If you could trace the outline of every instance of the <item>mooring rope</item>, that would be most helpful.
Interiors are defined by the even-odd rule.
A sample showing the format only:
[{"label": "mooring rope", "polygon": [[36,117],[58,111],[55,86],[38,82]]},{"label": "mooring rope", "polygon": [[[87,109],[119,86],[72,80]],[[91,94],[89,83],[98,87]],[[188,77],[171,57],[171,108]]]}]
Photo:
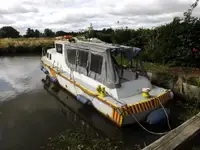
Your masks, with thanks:
[{"label": "mooring rope", "polygon": [[[167,132],[162,132],[160,133],[151,131],[144,127],[138,120],[134,115],[135,114],[131,114],[131,115],[134,119],[140,126],[140,127],[146,131],[151,134],[158,135],[163,135],[169,133],[169,131]],[[161,99],[158,99],[160,104],[164,111],[167,119],[168,126],[171,132],[171,127],[169,121],[169,117],[165,109],[160,100]],[[129,114],[129,112],[125,107],[125,109]]]}]

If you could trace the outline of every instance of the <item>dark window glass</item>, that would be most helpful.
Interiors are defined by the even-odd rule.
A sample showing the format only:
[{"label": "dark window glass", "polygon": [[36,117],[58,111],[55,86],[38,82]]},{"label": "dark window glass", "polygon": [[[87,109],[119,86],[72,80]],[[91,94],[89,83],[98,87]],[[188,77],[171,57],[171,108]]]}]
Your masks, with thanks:
[{"label": "dark window glass", "polygon": [[90,70],[96,73],[101,74],[102,65],[103,61],[103,57],[99,55],[91,54],[91,59]]},{"label": "dark window glass", "polygon": [[47,53],[47,58],[49,58],[49,53]]},{"label": "dark window glass", "polygon": [[63,48],[62,44],[56,44],[56,50],[57,52],[62,54]]},{"label": "dark window glass", "polygon": [[51,54],[49,54],[50,58],[51,61]]},{"label": "dark window glass", "polygon": [[79,66],[86,68],[87,66],[88,56],[88,52],[84,51],[78,51],[78,58],[79,64],[78,62]]},{"label": "dark window glass", "polygon": [[68,49],[67,52],[68,62],[72,64],[75,64],[76,52],[76,50],[74,49]]}]

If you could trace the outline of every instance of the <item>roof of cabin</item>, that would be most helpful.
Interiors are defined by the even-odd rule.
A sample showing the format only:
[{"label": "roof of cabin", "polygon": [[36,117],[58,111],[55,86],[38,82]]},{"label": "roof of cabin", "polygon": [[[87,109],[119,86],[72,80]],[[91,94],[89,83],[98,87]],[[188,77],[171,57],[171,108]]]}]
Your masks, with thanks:
[{"label": "roof of cabin", "polygon": [[69,41],[65,40],[58,40],[60,41],[55,41],[55,43],[64,44],[71,46],[69,47],[74,47],[82,49],[87,49],[92,51],[103,52],[107,51],[108,50],[121,50],[123,51],[129,49],[129,50],[137,47],[133,47],[121,45],[116,45],[103,42],[96,42],[80,41],[78,39],[78,41],[74,43],[70,43]]}]

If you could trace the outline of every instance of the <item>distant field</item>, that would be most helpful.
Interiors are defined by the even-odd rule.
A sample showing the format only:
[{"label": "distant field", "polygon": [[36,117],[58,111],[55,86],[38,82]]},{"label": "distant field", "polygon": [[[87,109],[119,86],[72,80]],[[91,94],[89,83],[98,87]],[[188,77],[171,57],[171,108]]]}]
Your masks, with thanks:
[{"label": "distant field", "polygon": [[0,39],[0,52],[3,54],[16,53],[20,54],[21,53],[40,53],[43,47],[52,47],[54,44],[54,38],[3,38],[5,39]]}]

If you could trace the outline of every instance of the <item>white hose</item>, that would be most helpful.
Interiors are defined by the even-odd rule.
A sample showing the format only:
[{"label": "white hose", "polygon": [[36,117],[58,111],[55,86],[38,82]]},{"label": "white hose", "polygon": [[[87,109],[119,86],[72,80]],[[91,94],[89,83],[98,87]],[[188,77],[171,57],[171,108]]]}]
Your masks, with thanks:
[{"label": "white hose", "polygon": [[[131,115],[134,119],[140,126],[142,128],[146,131],[150,133],[150,134],[159,135],[163,135],[168,133],[169,131],[168,132],[158,133],[151,131],[145,128],[137,119],[132,113]],[[169,129],[171,130],[171,127],[169,122],[169,118],[167,113],[160,100],[161,99],[158,99],[160,104],[164,111],[167,118],[167,121]],[[125,110],[129,113],[129,112],[126,108]]]}]

